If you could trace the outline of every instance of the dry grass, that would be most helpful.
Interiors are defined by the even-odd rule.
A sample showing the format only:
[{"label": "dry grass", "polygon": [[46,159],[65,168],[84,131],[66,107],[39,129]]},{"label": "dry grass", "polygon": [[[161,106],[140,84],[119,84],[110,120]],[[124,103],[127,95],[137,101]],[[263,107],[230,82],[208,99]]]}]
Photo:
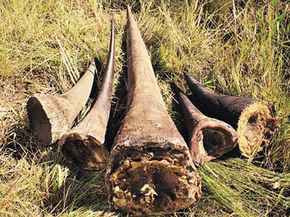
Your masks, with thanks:
[{"label": "dry grass", "polygon": [[[274,102],[281,125],[275,139],[260,158],[249,161],[237,158],[212,163],[198,170],[203,179],[204,196],[198,204],[173,215],[182,216],[226,216],[232,213],[238,216],[284,216],[289,205],[289,174],[290,154],[289,150],[290,138],[289,110],[290,106],[289,91],[289,52],[289,5],[278,0],[238,1],[225,0],[221,1],[189,1],[179,2],[166,0],[162,1],[130,1],[144,39],[152,58],[152,61],[168,111],[183,134],[183,121],[169,84],[170,81],[175,81],[185,88],[181,72],[187,71],[210,88],[220,92],[237,95],[243,95]],[[28,97],[37,92],[62,93],[72,86],[86,67],[90,59],[95,57],[104,68],[109,40],[110,17],[113,13],[116,24],[116,64],[115,95],[107,140],[110,145],[122,119],[125,103],[126,85],[125,72],[126,58],[124,54],[124,29],[126,21],[125,3],[101,1],[59,0],[5,0],[0,2],[0,171],[0,216],[113,216],[117,215],[108,204],[103,178],[104,172],[88,172],[78,171],[70,162],[66,162],[54,147],[43,147],[31,138],[25,110],[25,104]]]}]

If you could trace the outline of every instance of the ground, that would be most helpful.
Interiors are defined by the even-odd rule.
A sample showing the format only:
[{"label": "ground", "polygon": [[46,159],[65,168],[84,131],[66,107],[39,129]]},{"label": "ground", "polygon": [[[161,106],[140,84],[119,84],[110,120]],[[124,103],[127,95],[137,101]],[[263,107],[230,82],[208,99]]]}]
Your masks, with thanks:
[{"label": "ground", "polygon": [[[187,209],[177,212],[172,216],[286,216],[289,199],[290,176],[289,169],[290,158],[289,89],[290,66],[289,47],[289,21],[290,7],[288,1],[270,0],[247,1],[243,0],[201,1],[197,0],[187,1],[120,1],[91,0],[87,1],[75,0],[2,0],[0,4],[0,170],[0,216],[114,216],[120,214],[107,203],[106,187],[104,183],[104,171],[89,172],[78,170],[72,163],[65,160],[54,145],[46,147],[36,142],[31,135],[25,107],[27,99],[35,93],[43,93],[60,94],[69,89],[84,71],[93,57],[100,63],[99,71],[98,88],[101,81],[102,70],[105,66],[110,34],[110,18],[114,18],[116,25],[116,42],[115,93],[107,137],[107,145],[111,144],[124,115],[126,87],[126,63],[124,34],[126,19],[126,4],[130,4],[148,49],[160,88],[170,114],[180,131],[184,136],[183,119],[169,84],[173,80],[189,93],[182,78],[182,72],[186,71],[209,88],[218,92],[234,95],[242,95],[274,103],[279,123],[279,127],[273,140],[262,153],[252,159],[246,159],[238,155],[212,162],[198,169],[203,182],[203,197],[198,203]],[[77,118],[76,123],[84,116],[87,109]]]}]

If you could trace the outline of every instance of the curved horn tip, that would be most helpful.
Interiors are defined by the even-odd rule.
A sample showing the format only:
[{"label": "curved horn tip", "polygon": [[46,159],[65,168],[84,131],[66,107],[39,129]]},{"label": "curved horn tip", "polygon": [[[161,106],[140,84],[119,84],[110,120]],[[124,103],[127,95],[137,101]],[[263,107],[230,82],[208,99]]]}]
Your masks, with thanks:
[{"label": "curved horn tip", "polygon": [[189,76],[188,72],[184,71],[183,72],[184,77],[185,76]]},{"label": "curved horn tip", "polygon": [[191,77],[188,72],[184,71],[183,70],[183,75],[185,78],[190,77]]},{"label": "curved horn tip", "polygon": [[131,16],[132,15],[131,8],[128,4],[127,6],[127,16]]},{"label": "curved horn tip", "polygon": [[183,72],[183,73],[185,80],[189,80],[194,83],[198,84],[202,84],[197,80],[195,79],[187,72]]},{"label": "curved horn tip", "polygon": [[171,83],[173,90],[177,93],[183,93],[182,89],[175,83],[177,82],[173,82]]},{"label": "curved horn tip", "polygon": [[111,41],[114,40],[115,32],[115,25],[114,18],[112,15],[111,22],[111,40],[110,38]]},{"label": "curved horn tip", "polygon": [[113,14],[112,13],[111,20],[111,28],[113,28],[114,27],[115,19]]},{"label": "curved horn tip", "polygon": [[177,87],[177,86],[176,82],[172,81],[171,83],[170,81],[170,85],[174,91]]}]

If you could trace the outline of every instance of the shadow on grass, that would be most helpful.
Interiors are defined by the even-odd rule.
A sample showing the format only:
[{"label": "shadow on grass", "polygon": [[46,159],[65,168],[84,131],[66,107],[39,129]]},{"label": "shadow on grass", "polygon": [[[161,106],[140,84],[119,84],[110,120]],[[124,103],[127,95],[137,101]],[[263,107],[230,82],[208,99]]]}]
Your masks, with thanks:
[{"label": "shadow on grass", "polygon": [[[44,146],[35,140],[30,129],[27,116],[24,120],[19,122],[7,128],[5,136],[6,141],[2,149],[7,153],[11,154],[16,160],[25,159],[32,164],[36,164],[39,169],[44,171],[41,177],[44,180],[48,180],[49,186],[45,187],[47,195],[40,201],[42,209],[47,213],[55,215],[78,210],[98,212],[109,212],[113,215],[112,209],[108,202],[108,197],[105,182],[105,171],[84,171],[77,168],[69,161],[67,161],[59,151],[56,143],[52,144],[48,146]],[[122,49],[124,54],[123,59],[124,64],[120,76],[120,82],[117,84],[115,96],[113,99],[106,139],[109,149],[120,126],[125,113],[126,105],[126,74],[127,70],[126,61],[126,36],[124,31],[122,42]],[[97,72],[96,79],[90,95],[90,99],[96,99],[101,81],[104,66],[96,59]],[[45,185],[42,182],[40,186]]]},{"label": "shadow on grass", "polygon": [[170,86],[170,87],[173,93],[172,108],[172,109],[174,112],[176,117],[174,118],[178,120],[178,123],[175,119],[175,124],[177,127],[182,136],[186,142],[187,144],[188,138],[188,133],[186,129],[185,120],[182,114],[182,111],[177,99],[178,99],[178,97],[175,90],[173,83],[171,81]]},{"label": "shadow on grass", "polygon": [[[41,201],[36,201],[36,207],[40,205],[43,212],[55,215],[61,214],[67,212],[80,210],[100,213],[105,212],[110,212],[111,209],[107,201],[107,193],[104,182],[105,171],[83,171],[78,169],[70,162],[65,159],[59,151],[55,143],[48,146],[39,143],[34,137],[30,129],[29,122],[27,117],[25,114],[25,118],[20,120],[16,123],[4,129],[4,133],[3,137],[5,140],[1,148],[1,152],[9,155],[18,161],[22,159],[30,163],[33,168],[37,167],[42,172],[39,186],[35,186],[36,190],[40,188],[43,190],[45,195]],[[96,85],[92,90],[91,96],[95,96],[98,91]],[[44,186],[46,182],[50,186]],[[97,61],[97,65],[101,66]],[[100,68],[97,72],[101,72]]]},{"label": "shadow on grass", "polygon": [[27,126],[22,123],[18,123],[11,126],[6,129],[7,134],[4,134],[4,138],[6,138],[6,142],[3,145],[3,151],[7,153],[12,155],[15,159],[19,160],[23,157],[27,158],[28,160],[32,160],[37,155],[41,153],[44,149],[34,138],[30,130],[29,126]]},{"label": "shadow on grass", "polygon": [[50,166],[54,172],[52,176],[53,176],[54,180],[51,180],[50,193],[44,202],[44,206],[47,212],[54,214],[59,214],[67,211],[72,212],[81,209],[85,211],[102,212],[112,212],[109,204],[107,201],[107,193],[105,183],[105,170],[93,171],[89,171],[81,170],[77,168],[70,162],[66,161],[63,157],[61,153],[54,149],[51,149],[48,153],[43,159],[43,163]]},{"label": "shadow on grass", "polygon": [[[45,206],[50,213],[58,213],[63,212],[63,209],[68,210],[76,210],[80,209],[89,210],[96,212],[110,212],[110,214],[114,214],[111,207],[108,202],[107,190],[105,184],[105,171],[88,171],[80,170],[74,166],[71,162],[64,159],[61,153],[57,149],[55,143],[54,145],[47,155],[43,157],[43,162],[53,165],[57,165],[58,164],[69,169],[67,177],[61,187],[53,190],[50,197],[45,202]],[[125,30],[122,39],[123,67],[119,76],[119,81],[115,89],[115,95],[112,100],[112,103],[109,122],[107,128],[105,143],[107,148],[111,149],[115,137],[122,123],[122,121],[125,115],[126,107],[127,86],[126,82],[127,78],[127,64],[126,41],[126,32]],[[98,87],[100,85],[95,85],[92,90],[91,97],[97,97]],[[101,67],[100,63],[97,62],[97,66]],[[96,84],[100,84],[100,82],[95,82]],[[102,70],[99,69],[98,72]]]},{"label": "shadow on grass", "polygon": [[[35,186],[36,190],[40,187],[45,189],[46,193],[42,201],[37,201],[42,204],[41,207],[45,213],[56,215],[67,212],[76,211],[80,209],[85,211],[102,212],[110,212],[110,207],[107,201],[107,195],[104,182],[105,176],[105,171],[83,171],[78,169],[70,162],[66,160],[58,150],[55,143],[48,147],[44,147],[36,141],[34,140],[29,127],[21,123],[10,126],[7,130],[6,141],[1,151],[10,155],[17,160],[25,159],[29,163],[35,166],[35,164],[43,171],[40,182],[40,186]],[[50,186],[44,186],[46,182]]]}]

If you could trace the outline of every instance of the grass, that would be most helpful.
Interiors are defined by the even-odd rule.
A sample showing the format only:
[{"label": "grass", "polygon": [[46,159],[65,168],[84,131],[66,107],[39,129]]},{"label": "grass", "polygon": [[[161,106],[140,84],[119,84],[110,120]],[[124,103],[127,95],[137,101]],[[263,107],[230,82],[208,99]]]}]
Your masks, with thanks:
[{"label": "grass", "polygon": [[[227,215],[242,216],[285,216],[289,205],[290,126],[289,121],[289,67],[289,5],[284,1],[273,0],[243,1],[188,1],[180,2],[165,0],[151,1],[126,1],[131,5],[146,44],[152,58],[153,65],[168,111],[183,134],[183,120],[169,85],[169,81],[176,81],[186,90],[181,72],[187,71],[211,89],[224,93],[236,95],[244,95],[274,103],[279,118],[280,126],[273,141],[259,158],[250,160],[239,158],[226,159],[210,163],[198,170],[203,180],[203,197],[199,203],[185,210],[177,212],[174,216],[223,216]],[[126,59],[122,45],[126,20],[125,3],[97,0],[93,1],[69,0],[35,0],[5,0],[0,3],[0,178],[0,216],[115,216],[119,214],[112,209],[106,201],[107,196],[104,181],[104,171],[96,172],[86,172],[77,170],[59,154],[55,147],[43,147],[32,139],[25,111],[25,104],[28,97],[38,92],[58,94],[64,92],[71,87],[85,69],[92,57],[96,58],[104,68],[109,41],[110,19],[113,13],[116,24],[116,63],[115,94],[107,138],[108,144],[112,143],[113,137],[121,123],[125,105],[125,72]]]}]

